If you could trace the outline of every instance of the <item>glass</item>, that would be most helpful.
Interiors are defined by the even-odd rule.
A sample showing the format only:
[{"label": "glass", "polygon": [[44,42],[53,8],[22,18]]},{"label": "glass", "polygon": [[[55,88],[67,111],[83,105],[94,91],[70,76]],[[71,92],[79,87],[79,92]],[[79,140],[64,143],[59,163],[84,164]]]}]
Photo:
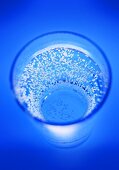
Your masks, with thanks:
[{"label": "glass", "polygon": [[86,141],[90,134],[92,127],[94,123],[93,117],[101,107],[108,95],[111,83],[111,70],[107,59],[103,51],[96,44],[86,37],[82,35],[76,33],[63,31],[53,32],[41,35],[26,44],[21,50],[16,57],[13,63],[10,76],[11,87],[13,91],[18,103],[22,108],[41,123],[43,127],[43,132],[50,142],[58,146],[65,147],[69,147],[78,145]]}]

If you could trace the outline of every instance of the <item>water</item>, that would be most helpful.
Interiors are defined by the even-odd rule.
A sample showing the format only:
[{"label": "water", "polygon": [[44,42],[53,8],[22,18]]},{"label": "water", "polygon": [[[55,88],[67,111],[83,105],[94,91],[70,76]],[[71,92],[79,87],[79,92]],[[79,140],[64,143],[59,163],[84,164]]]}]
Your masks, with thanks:
[{"label": "water", "polygon": [[69,123],[74,121],[83,117],[83,116],[86,112],[88,108],[88,102],[85,95],[82,95],[82,93],[78,91],[76,91],[72,88],[64,87],[60,87],[59,89],[55,90],[47,96],[45,98],[42,103],[41,108],[42,113],[46,121],[50,122],[59,123],[64,123],[69,122]]},{"label": "water", "polygon": [[22,72],[18,73],[17,74],[14,79],[14,85],[15,93],[17,98],[21,104],[32,116],[49,123],[60,124],[67,124],[71,122],[74,122],[78,120],[83,118],[92,113],[92,112],[99,104],[103,100],[107,87],[107,85],[103,77],[103,74],[100,68],[85,50],[81,49],[78,47],[66,44],[57,44],[36,52],[33,56],[29,57],[28,63],[24,66],[23,62],[22,68]]}]

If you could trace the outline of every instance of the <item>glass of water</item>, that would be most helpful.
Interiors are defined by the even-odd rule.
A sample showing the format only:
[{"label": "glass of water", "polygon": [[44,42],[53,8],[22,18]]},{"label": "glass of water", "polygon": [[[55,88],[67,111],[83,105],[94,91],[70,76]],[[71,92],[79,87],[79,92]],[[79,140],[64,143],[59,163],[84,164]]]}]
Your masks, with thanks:
[{"label": "glass of water", "polygon": [[93,120],[96,114],[103,104],[108,95],[111,83],[111,72],[110,68],[109,63],[103,51],[96,44],[86,37],[82,35],[76,33],[63,31],[57,32],[51,32],[37,37],[31,41],[26,44],[21,50],[16,57],[13,63],[10,76],[11,87],[17,100],[22,109],[36,119],[41,123],[43,128],[43,132],[49,141],[54,144],[58,146],[65,147],[69,147],[78,145],[86,141],[90,134],[93,124],[94,120]]}]

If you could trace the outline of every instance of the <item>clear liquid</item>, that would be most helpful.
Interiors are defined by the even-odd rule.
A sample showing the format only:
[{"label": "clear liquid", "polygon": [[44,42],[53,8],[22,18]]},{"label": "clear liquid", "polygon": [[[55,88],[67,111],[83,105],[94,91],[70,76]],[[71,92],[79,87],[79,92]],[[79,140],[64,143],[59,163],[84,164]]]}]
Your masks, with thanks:
[{"label": "clear liquid", "polygon": [[23,72],[15,76],[14,83],[15,91],[17,98],[23,107],[33,116],[41,120],[49,123],[53,123],[60,124],[65,123],[65,124],[76,121],[85,117],[91,113],[98,105],[102,100],[104,96],[106,91],[107,85],[104,80],[101,70],[95,61],[83,51],[74,46],[68,45],[63,45],[55,45],[47,48],[36,53],[29,59],[29,63],[23,67]]},{"label": "clear liquid", "polygon": [[44,117],[47,122],[53,122],[57,124],[58,123],[60,124],[68,122],[67,123],[73,122],[83,117],[86,112],[88,108],[88,102],[85,95],[82,95],[82,93],[73,89],[68,87],[64,86],[55,90],[45,97],[42,102],[41,109],[42,113]]}]

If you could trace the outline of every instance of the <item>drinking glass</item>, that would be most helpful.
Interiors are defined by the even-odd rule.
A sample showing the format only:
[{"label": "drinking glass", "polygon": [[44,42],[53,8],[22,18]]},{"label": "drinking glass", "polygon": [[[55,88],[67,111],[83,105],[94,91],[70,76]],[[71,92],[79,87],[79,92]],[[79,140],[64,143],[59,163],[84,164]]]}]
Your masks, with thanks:
[{"label": "drinking glass", "polygon": [[43,132],[49,141],[57,146],[66,147],[70,147],[74,146],[79,145],[88,139],[92,130],[94,122],[94,118],[97,113],[104,103],[108,95],[110,89],[111,83],[111,71],[109,63],[104,53],[101,48],[88,38],[82,35],[76,33],[65,31],[60,31],[54,32],[47,33],[37,37],[29,42],[23,47],[14,60],[11,70],[10,79],[11,84],[11,88],[17,101],[21,108],[35,119],[41,124],[43,128]]}]

